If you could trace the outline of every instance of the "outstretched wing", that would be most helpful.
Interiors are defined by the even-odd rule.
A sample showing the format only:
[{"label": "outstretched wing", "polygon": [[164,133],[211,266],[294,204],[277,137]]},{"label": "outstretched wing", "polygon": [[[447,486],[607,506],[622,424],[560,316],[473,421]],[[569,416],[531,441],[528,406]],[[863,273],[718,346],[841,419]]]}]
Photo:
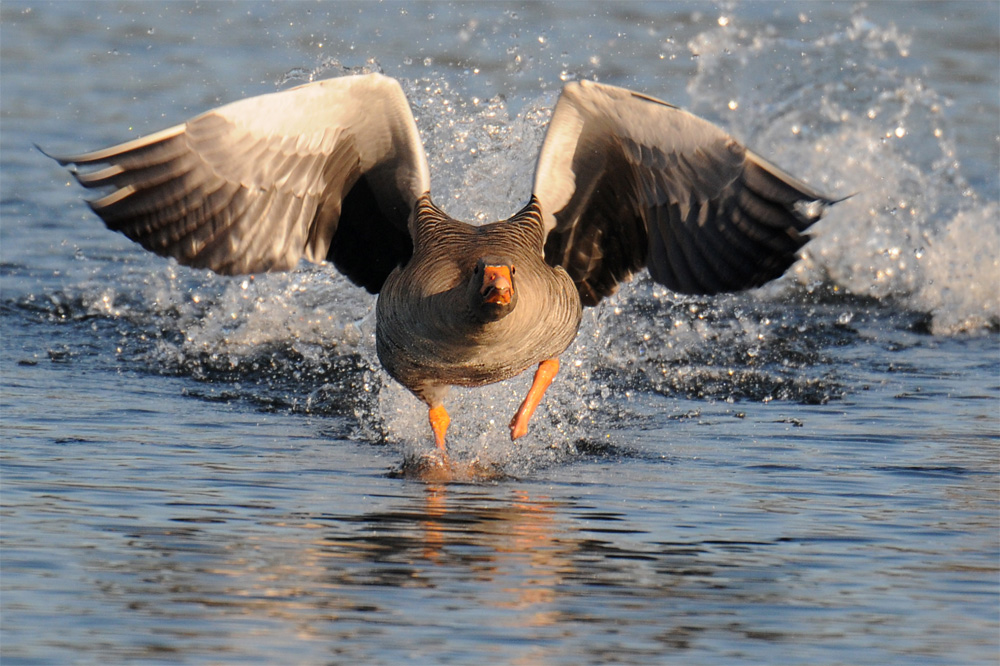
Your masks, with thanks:
[{"label": "outstretched wing", "polygon": [[537,165],[533,194],[540,199],[546,233],[545,256],[547,263],[564,267],[575,281],[584,304],[593,305],[616,290],[618,284],[646,265],[653,279],[679,293],[712,294],[756,287],[782,274],[794,262],[796,252],[809,238],[804,232],[832,201],[748,150],[716,126],[667,103],[620,88],[586,81],[566,85],[557,103]]},{"label": "outstretched wing", "polygon": [[292,269],[300,259],[316,262],[329,259],[354,282],[376,293],[393,267],[408,260],[413,248],[407,222],[418,197],[430,188],[426,159],[408,103],[397,81],[378,74],[325,80],[236,102],[201,114],[185,123],[121,145],[81,155],[55,157],[60,163],[92,168],[73,172],[78,181],[87,188],[110,188],[110,193],[89,203],[111,230],[119,231],[147,249],[185,264],[230,274]]}]

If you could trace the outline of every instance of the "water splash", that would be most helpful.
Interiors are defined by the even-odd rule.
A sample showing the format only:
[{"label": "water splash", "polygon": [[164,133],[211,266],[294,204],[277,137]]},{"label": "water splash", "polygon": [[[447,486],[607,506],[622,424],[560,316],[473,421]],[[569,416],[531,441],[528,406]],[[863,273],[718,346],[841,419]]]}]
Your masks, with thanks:
[{"label": "water splash", "polygon": [[912,38],[893,27],[879,27],[856,12],[848,26],[809,42],[784,38],[769,31],[750,33],[731,23],[702,33],[688,45],[698,56],[698,69],[688,86],[694,112],[717,118],[753,147],[795,173],[809,174],[812,183],[836,196],[855,195],[831,210],[794,272],[801,283],[830,283],[859,295],[895,301],[931,316],[930,331],[943,335],[1000,327],[1000,229],[996,226],[997,202],[984,200],[963,176],[952,128],[944,111],[952,104],[917,78],[899,75],[899,64],[909,56]]},{"label": "water splash", "polygon": [[371,59],[363,65],[357,66],[346,66],[339,59],[332,57],[323,57],[312,67],[295,67],[283,73],[275,82],[276,88],[282,88],[291,83],[298,84],[303,84],[326,78],[333,78],[341,76],[360,75],[375,73],[383,73],[383,69],[375,59]]}]

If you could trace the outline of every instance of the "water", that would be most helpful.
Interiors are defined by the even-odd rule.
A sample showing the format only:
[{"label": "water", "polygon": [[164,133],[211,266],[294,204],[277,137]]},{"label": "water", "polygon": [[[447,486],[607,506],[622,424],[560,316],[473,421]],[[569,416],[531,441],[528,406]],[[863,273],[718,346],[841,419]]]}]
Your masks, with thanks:
[{"label": "water", "polygon": [[[1000,653],[998,438],[1000,433],[999,8],[996,3],[726,3],[516,5],[159,3],[7,3],[2,8],[0,219],[2,310],[2,622],[2,663],[376,663],[995,664]],[[66,174],[30,145],[67,153],[98,148],[165,127],[220,103],[348,69],[381,69],[404,80],[430,157],[436,198],[454,216],[490,221],[511,214],[527,198],[537,147],[562,80],[595,77],[677,102],[720,123],[760,152],[834,196],[856,195],[832,209],[791,275],[755,293],[712,299],[681,299],[640,277],[587,316],[524,443],[510,445],[504,427],[527,387],[526,377],[486,390],[458,391],[451,404],[455,453],[496,470],[494,482],[435,485],[398,477],[401,459],[431,446],[423,408],[381,372],[374,358],[372,300],[327,268],[304,266],[291,274],[229,279],[175,266],[104,230]]]}]

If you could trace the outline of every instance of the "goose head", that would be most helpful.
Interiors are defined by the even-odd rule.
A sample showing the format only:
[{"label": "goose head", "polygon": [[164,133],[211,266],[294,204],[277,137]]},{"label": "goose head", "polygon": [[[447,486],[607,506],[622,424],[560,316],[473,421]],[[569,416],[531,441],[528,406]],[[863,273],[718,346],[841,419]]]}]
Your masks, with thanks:
[{"label": "goose head", "polygon": [[482,323],[498,321],[512,312],[517,303],[518,294],[515,285],[515,267],[511,261],[494,257],[484,257],[477,261],[468,284],[468,293],[471,309],[475,318]]}]

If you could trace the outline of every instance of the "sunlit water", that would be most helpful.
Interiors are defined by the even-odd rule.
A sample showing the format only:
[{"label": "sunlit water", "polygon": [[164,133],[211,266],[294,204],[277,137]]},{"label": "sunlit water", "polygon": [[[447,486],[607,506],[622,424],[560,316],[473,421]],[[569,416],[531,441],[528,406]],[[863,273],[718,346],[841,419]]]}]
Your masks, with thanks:
[{"label": "sunlit water", "polygon": [[[1000,231],[998,227],[998,6],[994,3],[562,5],[123,4],[2,3],[0,217],[2,307],[1,654],[4,665],[64,663],[995,664],[1000,654],[1000,459]],[[723,125],[756,150],[833,196],[855,195],[831,209],[789,276],[754,293],[711,299],[683,299],[640,277],[590,312],[525,440],[512,446],[505,428],[531,378],[456,393],[450,403],[454,453],[495,470],[493,482],[430,485],[399,476],[401,461],[431,447],[425,410],[378,368],[373,345],[373,299],[327,267],[304,265],[291,274],[226,279],[154,258],[101,226],[64,172],[30,146],[75,153],[141,136],[228,101],[346,70],[381,69],[403,80],[428,150],[437,201],[456,217],[486,221],[508,216],[527,199],[535,156],[562,80],[594,77],[676,102]]]}]

